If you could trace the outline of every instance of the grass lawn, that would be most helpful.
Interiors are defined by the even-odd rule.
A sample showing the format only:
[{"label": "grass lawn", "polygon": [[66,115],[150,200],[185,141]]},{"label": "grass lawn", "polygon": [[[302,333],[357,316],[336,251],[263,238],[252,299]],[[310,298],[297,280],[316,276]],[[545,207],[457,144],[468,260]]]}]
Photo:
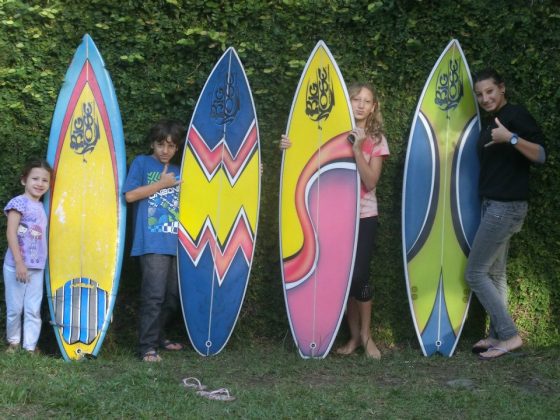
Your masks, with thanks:
[{"label": "grass lawn", "polygon": [[[132,348],[106,348],[97,360],[67,363],[58,356],[32,356],[24,353],[6,354],[0,346],[0,418],[15,417],[100,418],[345,418],[526,418],[551,419],[560,416],[560,348],[523,348],[524,357],[506,356],[490,362],[477,360],[468,347],[459,348],[452,358],[437,357],[425,358],[416,348],[383,349],[382,361],[366,360],[362,353],[343,357],[332,354],[323,360],[302,360],[287,337],[285,342],[255,342],[243,347],[239,342],[230,343],[222,353],[212,358],[202,358],[190,348],[180,352],[164,352],[162,363],[142,363],[135,356]],[[195,376],[212,389],[227,387],[236,398],[233,402],[211,401],[182,386],[180,381],[187,376]]]}]

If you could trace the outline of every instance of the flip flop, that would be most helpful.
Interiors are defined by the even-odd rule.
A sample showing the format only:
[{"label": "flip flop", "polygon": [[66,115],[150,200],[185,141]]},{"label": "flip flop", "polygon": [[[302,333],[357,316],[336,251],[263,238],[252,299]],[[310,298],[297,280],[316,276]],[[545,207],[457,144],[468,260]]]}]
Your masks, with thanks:
[{"label": "flip flop", "polygon": [[481,339],[473,346],[471,350],[473,354],[479,354],[487,351],[491,348],[493,347],[489,339]]},{"label": "flip flop", "polygon": [[525,355],[524,353],[520,352],[516,352],[510,351],[504,348],[496,347],[491,347],[486,351],[496,351],[500,352],[497,355],[493,356],[483,356],[482,354],[478,354],[478,356],[479,360],[488,361],[494,360],[507,355],[510,356],[521,357]]},{"label": "flip flop", "polygon": [[229,390],[225,388],[221,388],[213,391],[207,391],[201,390],[196,392],[198,395],[211,400],[224,401],[234,401],[236,398],[230,394]]},{"label": "flip flop", "polygon": [[188,389],[194,389],[198,391],[203,391],[207,389],[207,386],[202,384],[199,379],[198,379],[194,377],[187,377],[182,380],[183,386]]},{"label": "flip flop", "polygon": [[170,351],[180,351],[184,349],[185,347],[184,345],[178,342],[173,342],[170,340],[168,340],[167,339],[162,342],[160,346],[163,350]]}]

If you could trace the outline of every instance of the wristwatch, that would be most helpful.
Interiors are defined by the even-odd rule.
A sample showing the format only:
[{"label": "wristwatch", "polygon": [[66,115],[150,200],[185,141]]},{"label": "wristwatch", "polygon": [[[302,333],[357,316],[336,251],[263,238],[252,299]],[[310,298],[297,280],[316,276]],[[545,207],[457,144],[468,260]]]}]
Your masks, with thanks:
[{"label": "wristwatch", "polygon": [[516,133],[512,133],[512,135],[509,141],[510,144],[514,146],[518,143],[519,138],[517,134]]}]

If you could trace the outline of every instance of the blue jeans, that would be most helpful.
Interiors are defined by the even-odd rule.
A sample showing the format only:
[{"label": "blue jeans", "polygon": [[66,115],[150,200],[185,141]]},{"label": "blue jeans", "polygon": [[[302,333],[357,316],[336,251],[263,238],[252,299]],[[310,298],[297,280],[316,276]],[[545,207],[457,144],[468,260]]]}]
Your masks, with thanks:
[{"label": "blue jeans", "polygon": [[503,341],[518,335],[517,329],[508,311],[507,304],[507,291],[506,264],[510,238],[516,233],[520,231],[527,213],[527,201],[504,202],[484,199],[482,203],[482,218],[469,255],[465,276],[467,282],[490,317],[490,326],[489,337]]},{"label": "blue jeans", "polygon": [[179,308],[179,299],[176,256],[155,254],[146,254],[139,257],[142,276],[141,292],[139,314],[139,352],[141,356],[148,351],[157,349],[164,340],[163,330],[170,317]]}]

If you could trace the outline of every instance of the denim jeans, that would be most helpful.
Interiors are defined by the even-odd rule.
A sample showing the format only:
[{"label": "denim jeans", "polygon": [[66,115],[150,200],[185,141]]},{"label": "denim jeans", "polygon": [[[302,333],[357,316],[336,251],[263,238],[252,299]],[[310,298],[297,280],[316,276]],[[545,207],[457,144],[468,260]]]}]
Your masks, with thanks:
[{"label": "denim jeans", "polygon": [[170,317],[179,308],[179,299],[177,269],[177,261],[175,256],[155,254],[147,254],[139,257],[142,276],[141,292],[139,314],[139,352],[141,356],[151,350],[156,350],[164,339],[163,330]]},{"label": "denim jeans", "polygon": [[490,317],[490,327],[489,336],[502,341],[513,337],[518,334],[517,329],[508,311],[507,304],[507,292],[506,263],[510,239],[514,234],[520,231],[527,213],[527,201],[504,202],[484,199],[482,203],[482,219],[474,240],[468,260],[465,276],[467,282]]}]

